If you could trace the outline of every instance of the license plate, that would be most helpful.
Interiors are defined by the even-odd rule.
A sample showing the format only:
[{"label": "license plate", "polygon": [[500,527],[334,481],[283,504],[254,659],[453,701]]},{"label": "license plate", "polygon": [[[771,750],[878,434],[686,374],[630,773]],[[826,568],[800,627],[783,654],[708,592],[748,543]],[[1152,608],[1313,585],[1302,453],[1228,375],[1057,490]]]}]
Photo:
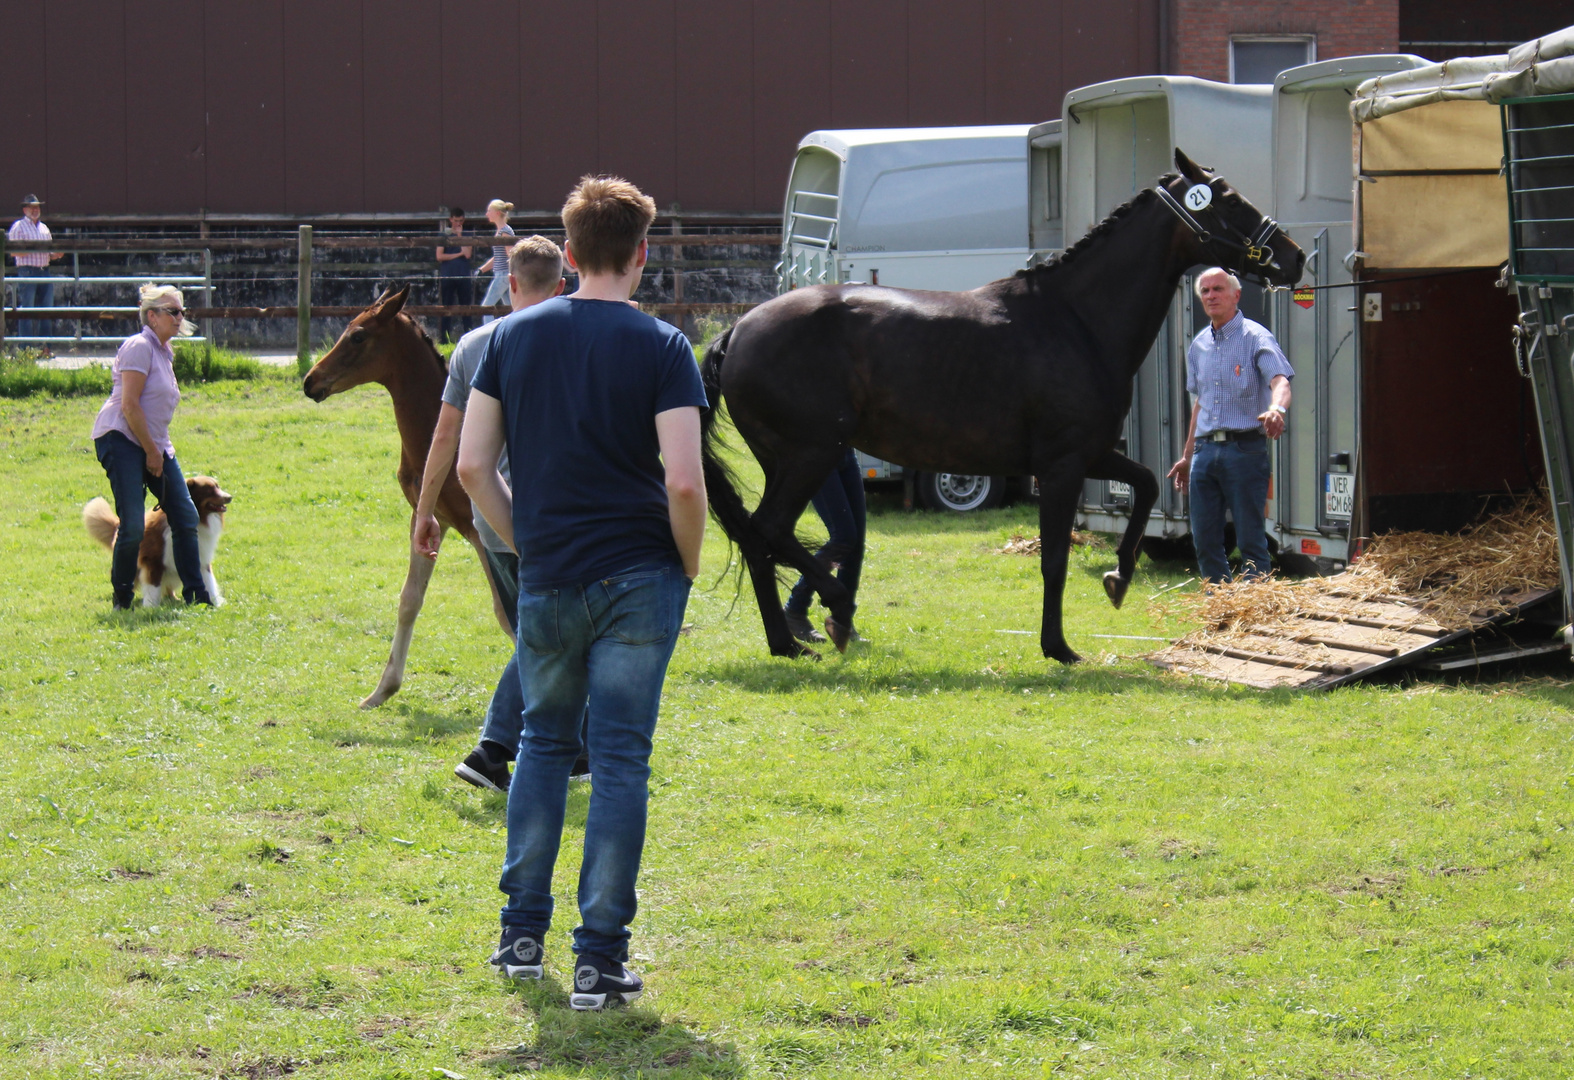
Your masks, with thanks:
[{"label": "license plate", "polygon": [[1330,518],[1350,519],[1352,515],[1355,475],[1350,473],[1326,473],[1325,478],[1325,514]]},{"label": "license plate", "polygon": [[1132,492],[1130,486],[1126,483],[1115,481],[1108,481],[1108,489],[1110,497],[1114,500],[1119,501],[1130,501]]}]

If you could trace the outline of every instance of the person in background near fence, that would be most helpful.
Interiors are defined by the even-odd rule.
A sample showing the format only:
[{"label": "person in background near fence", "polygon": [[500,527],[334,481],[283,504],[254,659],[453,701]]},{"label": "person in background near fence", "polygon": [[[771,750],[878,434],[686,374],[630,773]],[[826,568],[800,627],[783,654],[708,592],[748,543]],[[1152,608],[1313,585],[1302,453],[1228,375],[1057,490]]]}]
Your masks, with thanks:
[{"label": "person in background near fence", "polygon": [[[437,499],[453,464],[473,378],[494,331],[504,323],[501,319],[463,335],[451,356],[440,414],[428,454],[414,517],[412,549],[430,559],[438,557],[443,531],[434,514]],[[454,770],[457,776],[479,787],[506,793],[510,782],[509,766],[518,755],[522,722],[523,701],[516,656],[511,654],[489,705],[476,746]],[[562,252],[552,240],[533,235],[514,244],[509,253],[509,296],[512,310],[518,312],[562,293],[564,286]],[[472,505],[476,527],[486,553],[487,562],[509,615],[511,632],[517,632],[518,582],[518,557]],[[506,455],[498,463],[504,482],[510,480]],[[589,770],[582,754],[573,772],[578,776]]]},{"label": "person in background near fence", "polygon": [[143,329],[123,342],[112,364],[112,393],[97,415],[92,431],[96,454],[110,482],[119,525],[112,556],[111,578],[114,609],[130,609],[133,600],[138,554],[144,531],[145,489],[153,493],[164,510],[172,533],[175,562],[186,604],[213,604],[204,584],[200,563],[197,533],[199,519],[169,437],[169,426],[181,396],[173,368],[172,338],[193,334],[195,326],[184,318],[182,293],[174,287],[148,284],[140,288],[139,309]]},{"label": "person in background near fence", "polygon": [[[812,504],[829,532],[827,543],[816,553],[816,558],[824,564],[837,566],[836,575],[855,602],[865,547],[866,507],[862,476],[854,449],[848,447],[842,460],[812,499]],[[815,629],[807,615],[814,593],[812,584],[802,576],[790,592],[784,611],[790,631],[799,640],[811,643],[826,642],[825,636]],[[862,640],[855,630],[851,630],[853,640]]]},{"label": "person in background near fence", "polygon": [[[28,194],[21,201],[22,217],[13,222],[8,231],[8,241],[51,241],[52,233],[41,220],[41,202],[36,195]],[[17,308],[49,307],[53,305],[54,284],[48,281],[23,281],[16,286]],[[17,276],[21,278],[48,278],[49,262],[63,257],[62,253],[26,252],[13,254]],[[52,324],[49,320],[20,319],[17,326],[18,336],[25,337],[46,336]],[[46,346],[43,350],[46,355],[51,351]]]},{"label": "person in background near fence", "polygon": [[[493,275],[480,306],[488,307],[500,304],[508,291],[508,241],[494,242],[492,257],[482,264],[477,273],[485,274],[490,270]],[[488,205],[485,218],[495,226],[495,237],[512,237],[516,234],[507,222],[515,205],[495,198]],[[491,323],[495,317],[488,315],[482,318],[483,324]]]},{"label": "person in background near fence", "polygon": [[[646,235],[656,213],[654,201],[621,178],[585,177],[569,196],[562,211],[568,263],[580,274],[578,290],[503,320],[475,377],[458,450],[460,478],[488,521],[520,558],[518,657],[525,703],[523,739],[509,796],[500,942],[489,963],[509,978],[542,977],[542,942],[553,917],[552,879],[564,825],[568,782],[588,706],[588,749],[594,777],[584,829],[571,1008],[585,1010],[637,999],[644,984],[625,967],[647,820],[649,765],[665,674],[679,634],[692,580],[698,574],[707,507],[700,454],[700,411],[707,401],[692,351],[682,332],[628,306],[648,255]],[[512,497],[497,469],[498,456],[506,446],[514,483]]]},{"label": "person in background near fence", "polygon": [[1226,510],[1232,515],[1246,578],[1264,576],[1272,569],[1263,525],[1272,467],[1267,443],[1284,433],[1294,372],[1271,332],[1259,323],[1245,318],[1239,310],[1241,287],[1238,278],[1222,267],[1213,267],[1197,277],[1195,290],[1212,324],[1197,334],[1187,351],[1187,388],[1194,402],[1184,454],[1168,473],[1178,491],[1190,491],[1190,516],[1199,569],[1206,581],[1223,582],[1231,577],[1224,538]]},{"label": "person in background near fence", "polygon": [[[470,306],[474,304],[473,277],[470,263],[473,247],[467,244],[458,246],[446,245],[436,248],[436,257],[439,264],[440,292],[440,303],[445,306]],[[440,340],[447,342],[453,325],[457,319],[461,335],[469,330],[473,322],[469,316],[452,317],[444,314],[440,320]],[[465,223],[465,214],[462,208],[455,206],[450,209],[448,219],[450,233],[455,237],[462,237]]]}]

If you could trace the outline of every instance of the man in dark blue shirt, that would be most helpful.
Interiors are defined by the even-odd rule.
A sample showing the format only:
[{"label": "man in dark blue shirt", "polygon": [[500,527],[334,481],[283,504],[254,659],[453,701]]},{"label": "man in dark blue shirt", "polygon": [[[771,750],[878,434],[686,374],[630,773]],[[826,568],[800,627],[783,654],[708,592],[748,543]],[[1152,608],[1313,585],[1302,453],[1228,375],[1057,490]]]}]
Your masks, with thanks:
[{"label": "man in dark blue shirt", "polygon": [[[647,257],[646,233],[655,215],[654,202],[623,179],[585,178],[565,203],[566,259],[581,275],[578,291],[506,317],[493,335],[473,383],[459,448],[459,476],[485,518],[519,554],[518,662],[524,698],[524,733],[509,794],[501,939],[490,963],[510,978],[542,977],[542,945],[553,912],[552,875],[563,827],[568,781],[588,703],[587,741],[593,780],[578,893],[581,923],[574,932],[575,971],[571,1007],[588,1010],[639,997],[643,982],[625,966],[646,822],[650,752],[664,678],[699,562],[706,509],[700,454],[700,409],[707,404],[692,351],[681,333],[628,305]],[[498,456],[506,448],[513,481],[512,494],[498,473]]]}]

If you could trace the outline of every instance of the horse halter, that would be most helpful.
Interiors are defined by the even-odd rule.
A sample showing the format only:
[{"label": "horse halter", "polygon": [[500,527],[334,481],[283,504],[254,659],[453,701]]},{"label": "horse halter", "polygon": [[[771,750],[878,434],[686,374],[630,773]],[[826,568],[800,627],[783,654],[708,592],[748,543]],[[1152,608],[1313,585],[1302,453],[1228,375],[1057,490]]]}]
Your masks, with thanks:
[{"label": "horse halter", "polygon": [[[1277,222],[1265,216],[1255,232],[1250,237],[1222,217],[1217,210],[1213,210],[1214,215],[1234,236],[1215,236],[1202,226],[1196,217],[1170,193],[1162,182],[1154,189],[1162,202],[1192,231],[1200,243],[1204,244],[1215,241],[1243,252],[1248,263],[1264,270],[1273,265],[1273,255],[1268,245],[1281,229]],[[1207,209],[1213,209],[1211,202]]]}]

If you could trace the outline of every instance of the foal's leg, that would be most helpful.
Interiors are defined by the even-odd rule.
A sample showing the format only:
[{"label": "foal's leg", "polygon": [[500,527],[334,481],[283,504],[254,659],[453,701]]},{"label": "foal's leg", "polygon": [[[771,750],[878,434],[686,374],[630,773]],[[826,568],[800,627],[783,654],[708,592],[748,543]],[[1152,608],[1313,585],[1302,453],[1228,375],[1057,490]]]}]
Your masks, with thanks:
[{"label": "foal's leg", "polygon": [[1064,637],[1062,621],[1062,603],[1070,546],[1070,535],[1084,478],[1082,463],[1078,455],[1067,455],[1038,470],[1040,492],[1041,570],[1044,586],[1041,632],[1041,647],[1044,655],[1066,664],[1077,663],[1081,659],[1069,646]]},{"label": "foal's leg", "polygon": [[1086,478],[1123,482],[1131,487],[1132,503],[1128,524],[1117,549],[1117,570],[1106,573],[1103,578],[1104,590],[1115,608],[1120,608],[1134,574],[1140,544],[1153,507],[1159,495],[1158,481],[1150,469],[1112,449],[1089,465]]},{"label": "foal's leg", "polygon": [[401,686],[415,621],[421,609],[434,566],[434,561],[412,550],[406,579],[400,595],[396,628],[390,654],[378,686],[361,704],[362,709],[376,707],[398,692]]}]

